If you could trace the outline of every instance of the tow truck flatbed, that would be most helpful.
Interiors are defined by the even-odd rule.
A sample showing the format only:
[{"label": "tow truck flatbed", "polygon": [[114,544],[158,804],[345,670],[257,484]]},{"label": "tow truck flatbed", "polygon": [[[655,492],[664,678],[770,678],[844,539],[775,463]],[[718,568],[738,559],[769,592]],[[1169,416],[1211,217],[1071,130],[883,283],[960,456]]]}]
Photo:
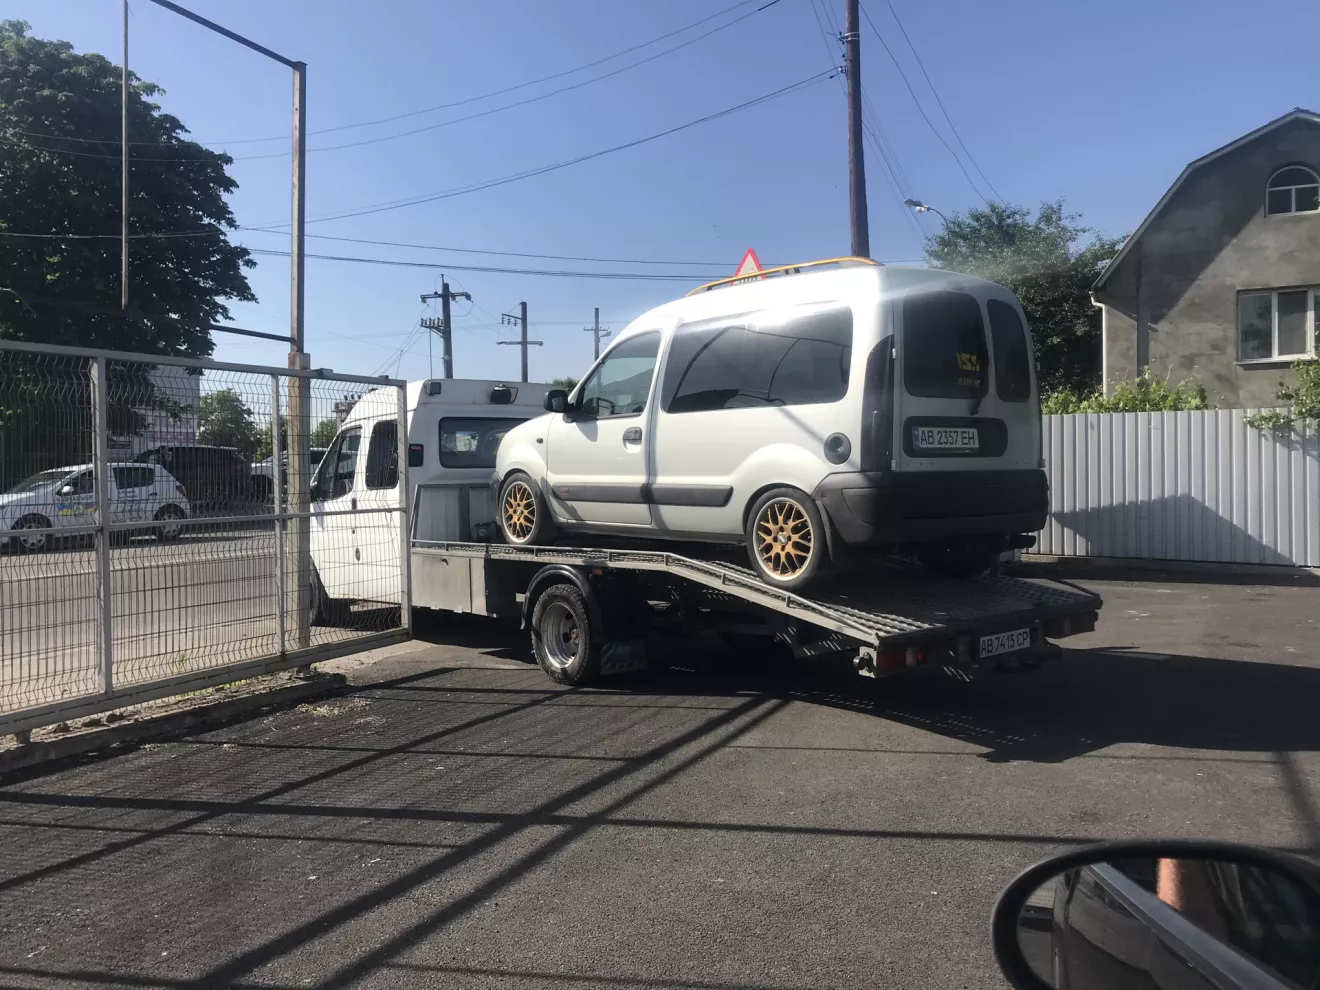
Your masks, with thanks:
[{"label": "tow truck flatbed", "polygon": [[[801,596],[766,585],[747,568],[719,559],[717,551],[698,557],[651,549],[522,545],[412,540],[412,599],[418,606],[489,615],[519,615],[530,630],[539,663],[555,679],[576,684],[597,675],[645,665],[638,643],[639,618],[671,612],[745,632],[749,619],[790,646],[799,657],[856,650],[857,671],[873,676],[924,663],[968,664],[991,658],[1040,658],[1056,650],[1048,641],[1094,629],[1102,602],[1097,594],[1064,582],[997,574],[965,579],[943,577],[879,557],[852,568],[824,591]],[[550,605],[541,600],[553,591]]]}]

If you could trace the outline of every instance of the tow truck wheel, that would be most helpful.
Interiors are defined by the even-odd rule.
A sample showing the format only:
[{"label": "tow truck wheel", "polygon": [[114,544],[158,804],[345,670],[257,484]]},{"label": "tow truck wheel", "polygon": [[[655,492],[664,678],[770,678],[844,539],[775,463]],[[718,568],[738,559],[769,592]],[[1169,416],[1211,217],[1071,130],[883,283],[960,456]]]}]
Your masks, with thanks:
[{"label": "tow truck wheel", "polygon": [[557,682],[570,685],[584,685],[598,676],[600,665],[597,638],[591,624],[590,613],[583,593],[572,583],[559,583],[548,587],[538,598],[532,615],[531,632],[534,652],[539,665],[547,675]]},{"label": "tow truck wheel", "polygon": [[506,479],[501,490],[499,508],[499,523],[506,542],[515,545],[540,545],[551,541],[554,537],[554,523],[538,485],[524,472],[515,472]]}]

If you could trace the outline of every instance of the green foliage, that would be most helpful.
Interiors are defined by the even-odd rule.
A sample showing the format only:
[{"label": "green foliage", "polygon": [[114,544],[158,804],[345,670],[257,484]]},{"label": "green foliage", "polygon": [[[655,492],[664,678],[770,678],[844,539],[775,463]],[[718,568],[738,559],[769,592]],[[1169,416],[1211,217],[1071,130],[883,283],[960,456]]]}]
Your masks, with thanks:
[{"label": "green foliage", "polygon": [[1280,431],[1288,429],[1295,425],[1320,425],[1320,359],[1306,359],[1293,363],[1292,368],[1296,381],[1293,386],[1281,380],[1276,389],[1276,397],[1290,406],[1288,413],[1272,410],[1246,417],[1245,422],[1251,427]]},{"label": "green foliage", "polygon": [[[187,128],[150,99],[163,91],[129,73],[129,132],[135,144],[130,150],[130,311],[120,310],[120,68],[99,54],[77,54],[69,43],[28,37],[26,22],[0,20],[0,230],[70,236],[49,238],[0,237],[0,338],[198,357],[211,354],[210,324],[230,317],[222,299],[254,300],[243,269],[254,265],[247,250],[230,244],[224,232],[236,226],[226,199],[238,186],[225,172],[232,159],[186,139]],[[195,230],[200,236],[148,237],[144,234]],[[111,235],[82,240],[73,235]]]},{"label": "green foliage", "polygon": [[578,385],[578,379],[566,376],[550,379],[549,384],[552,386],[570,391]]},{"label": "green foliage", "polygon": [[201,396],[198,415],[198,441],[203,444],[236,448],[244,457],[251,458],[258,450],[260,443],[260,433],[253,419],[252,412],[237,393],[230,389],[221,389]]},{"label": "green foliage", "polygon": [[1083,244],[1092,229],[1078,224],[1079,214],[1065,214],[1062,200],[1042,204],[1033,220],[1028,209],[991,201],[988,207],[950,216],[941,231],[926,241],[926,259],[935,267],[962,272],[1002,283],[1015,293],[1022,304],[1034,341],[1042,393],[1065,389],[1081,395],[1101,384],[1101,311],[1092,304],[1088,290],[1121,245],[1121,240],[1096,236]]},{"label": "green foliage", "polygon": [[311,432],[310,446],[315,447],[328,448],[338,431],[341,423],[335,418],[328,418],[320,421]]},{"label": "green foliage", "polygon": [[1189,377],[1171,388],[1167,381],[1153,378],[1146,373],[1132,380],[1115,383],[1108,397],[1098,388],[1082,393],[1070,388],[1060,388],[1042,397],[1042,414],[1108,413],[1204,410],[1210,408],[1205,386]]}]

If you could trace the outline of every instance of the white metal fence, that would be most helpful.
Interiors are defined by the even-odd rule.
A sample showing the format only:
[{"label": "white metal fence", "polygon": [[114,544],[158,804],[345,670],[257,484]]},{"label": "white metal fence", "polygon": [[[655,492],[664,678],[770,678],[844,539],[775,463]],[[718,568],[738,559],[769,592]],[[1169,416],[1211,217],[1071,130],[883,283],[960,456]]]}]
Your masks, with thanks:
[{"label": "white metal fence", "polygon": [[1050,483],[1051,515],[1034,551],[1042,554],[1305,566],[1320,567],[1320,439],[1314,429],[1291,428],[1280,432],[1248,426],[1244,420],[1258,409],[1185,412],[1045,416],[1044,447]]},{"label": "white metal fence", "polygon": [[[15,732],[322,659],[405,637],[408,630],[406,428],[402,381],[0,341],[0,515],[0,732]],[[341,420],[360,402],[374,414],[361,430],[339,431]],[[313,461],[339,432],[319,468]]]}]

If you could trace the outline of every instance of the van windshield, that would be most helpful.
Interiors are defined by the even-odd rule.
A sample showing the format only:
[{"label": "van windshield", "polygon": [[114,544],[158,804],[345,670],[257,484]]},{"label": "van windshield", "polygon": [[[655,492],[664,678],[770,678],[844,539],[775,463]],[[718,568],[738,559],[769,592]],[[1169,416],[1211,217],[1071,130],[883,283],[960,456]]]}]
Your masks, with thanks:
[{"label": "van windshield", "polygon": [[910,395],[927,397],[976,398],[986,395],[988,357],[983,317],[980,305],[974,297],[960,292],[940,291],[909,296],[904,300],[903,319],[903,381],[905,389]]}]

